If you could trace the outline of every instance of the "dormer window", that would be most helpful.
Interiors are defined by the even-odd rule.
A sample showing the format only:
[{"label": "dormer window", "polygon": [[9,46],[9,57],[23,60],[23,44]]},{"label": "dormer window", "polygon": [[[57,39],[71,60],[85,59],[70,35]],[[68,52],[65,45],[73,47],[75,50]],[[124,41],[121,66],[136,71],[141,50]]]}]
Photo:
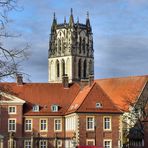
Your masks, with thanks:
[{"label": "dormer window", "polygon": [[51,111],[54,112],[58,112],[58,105],[52,105],[51,107]]},{"label": "dormer window", "polygon": [[33,108],[33,112],[39,112],[39,105],[34,105]]},{"label": "dormer window", "polygon": [[100,103],[96,103],[96,108],[101,108],[102,106],[102,104]]}]

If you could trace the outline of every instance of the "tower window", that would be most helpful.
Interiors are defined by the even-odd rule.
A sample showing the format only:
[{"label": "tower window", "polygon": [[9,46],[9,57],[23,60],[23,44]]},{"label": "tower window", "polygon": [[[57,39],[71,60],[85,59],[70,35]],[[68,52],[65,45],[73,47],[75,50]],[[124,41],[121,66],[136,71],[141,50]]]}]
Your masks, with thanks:
[{"label": "tower window", "polygon": [[83,72],[83,77],[86,78],[86,71],[87,67],[85,66],[87,66],[86,61],[85,59],[84,63]]},{"label": "tower window", "polygon": [[60,75],[60,70],[59,67],[60,69],[59,61],[57,61],[57,77],[61,76]]},{"label": "tower window", "polygon": [[62,60],[62,75],[65,75],[65,62],[66,61]]},{"label": "tower window", "polygon": [[83,46],[82,44],[83,48],[83,52],[85,55],[85,39],[83,39]]},{"label": "tower window", "polygon": [[78,63],[78,77],[81,78],[81,58]]}]

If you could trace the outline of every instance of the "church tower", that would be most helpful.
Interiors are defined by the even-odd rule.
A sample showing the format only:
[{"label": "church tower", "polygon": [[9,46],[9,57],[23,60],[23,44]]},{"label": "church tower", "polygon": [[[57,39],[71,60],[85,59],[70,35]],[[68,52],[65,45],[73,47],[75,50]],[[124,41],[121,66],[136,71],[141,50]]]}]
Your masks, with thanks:
[{"label": "church tower", "polygon": [[72,8],[68,23],[67,21],[66,23],[66,18],[64,18],[64,23],[60,24],[57,23],[56,17],[54,12],[53,22],[51,27],[51,31],[49,45],[48,67],[49,68],[48,73],[49,71],[48,79],[50,83],[61,83],[62,81],[63,76],[68,76],[68,80],[70,83],[73,82],[77,82],[86,81],[88,80],[90,75],[94,75],[94,57],[93,42],[92,29],[90,24],[89,15],[87,12],[86,24],[79,23],[79,19],[75,24]]}]

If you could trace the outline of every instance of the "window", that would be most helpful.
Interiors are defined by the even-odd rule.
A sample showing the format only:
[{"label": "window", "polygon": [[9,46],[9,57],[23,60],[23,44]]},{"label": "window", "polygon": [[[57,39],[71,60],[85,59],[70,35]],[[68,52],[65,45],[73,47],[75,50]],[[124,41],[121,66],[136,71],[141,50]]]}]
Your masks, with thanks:
[{"label": "window", "polygon": [[60,77],[60,67],[58,59],[56,63],[57,76],[58,77]]},{"label": "window", "polygon": [[84,37],[82,45],[83,47],[83,52],[85,55],[85,39]]},{"label": "window", "polygon": [[81,78],[81,59],[79,59],[78,64],[78,78]]},{"label": "window", "polygon": [[[14,140],[12,141],[11,142],[14,142],[12,143],[11,143],[13,146],[13,148],[16,148],[16,141]],[[9,141],[8,139],[8,147],[10,147],[10,139]],[[1,145],[0,144],[0,146],[1,146]]]},{"label": "window", "polygon": [[110,140],[104,140],[104,148],[112,148],[112,141]]},{"label": "window", "polygon": [[66,61],[62,60],[62,76],[66,75],[65,74],[65,62]]},{"label": "window", "polygon": [[48,146],[47,140],[40,140],[39,144],[39,148],[47,148]]},{"label": "window", "polygon": [[53,112],[57,112],[58,110],[58,105],[52,105],[51,108],[52,113]]},{"label": "window", "polygon": [[8,113],[11,114],[16,114],[16,106],[9,106],[8,109]]},{"label": "window", "polygon": [[25,119],[25,131],[32,131],[32,120],[30,119]]},{"label": "window", "polygon": [[62,140],[57,140],[57,144],[58,148],[62,147]]},{"label": "window", "polygon": [[73,116],[67,116],[65,119],[66,123],[65,124],[65,130],[68,131],[75,131],[76,129],[76,127],[77,119],[75,115]]},{"label": "window", "polygon": [[102,104],[100,103],[96,103],[96,108],[101,108],[102,106]]},{"label": "window", "polygon": [[8,132],[15,132],[16,130],[16,119],[8,119]]},{"label": "window", "polygon": [[24,143],[24,148],[31,148],[31,140],[25,140]]},{"label": "window", "polygon": [[95,146],[95,140],[93,139],[87,139],[86,141],[86,145],[91,146]]},{"label": "window", "polygon": [[104,117],[104,130],[111,130],[111,117]]},{"label": "window", "polygon": [[63,120],[59,119],[55,119],[54,122],[54,130],[57,131],[62,131],[62,126],[61,121]]},{"label": "window", "polygon": [[40,130],[43,131],[47,131],[47,119],[41,119],[40,122]]},{"label": "window", "polygon": [[87,65],[86,60],[84,60],[83,69],[83,78],[87,78],[86,77]]},{"label": "window", "polygon": [[91,117],[87,117],[86,125],[87,124],[86,126],[87,130],[94,130],[94,117],[90,116]]},{"label": "window", "polygon": [[33,108],[33,112],[39,112],[39,105],[34,105]]},{"label": "window", "polygon": [[72,141],[73,140],[65,140],[65,148],[73,148],[74,147]]}]

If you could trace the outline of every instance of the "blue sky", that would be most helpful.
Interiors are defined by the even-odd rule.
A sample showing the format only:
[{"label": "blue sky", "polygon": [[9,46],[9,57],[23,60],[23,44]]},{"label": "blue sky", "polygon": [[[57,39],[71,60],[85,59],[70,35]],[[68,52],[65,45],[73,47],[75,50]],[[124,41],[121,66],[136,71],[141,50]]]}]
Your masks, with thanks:
[{"label": "blue sky", "polygon": [[14,20],[9,26],[12,32],[17,32],[23,35],[18,39],[12,39],[8,41],[8,45],[12,47],[21,47],[28,43],[31,45],[30,50],[31,55],[28,60],[23,63],[22,66],[23,71],[29,75],[29,79],[33,82],[47,82],[48,78],[48,65],[47,61],[48,55],[48,48],[50,29],[53,17],[53,12],[56,12],[56,15],[58,23],[62,23],[65,16],[68,22],[71,8],[73,8],[73,13],[76,22],[78,16],[81,23],[85,23],[86,19],[86,12],[89,11],[91,24],[93,31],[94,42],[95,68],[95,78],[118,77],[133,75],[144,75],[148,74],[148,0],[73,0],[75,1],[67,0],[20,0],[19,5],[23,7],[23,11],[15,11],[11,12],[10,17]]}]

